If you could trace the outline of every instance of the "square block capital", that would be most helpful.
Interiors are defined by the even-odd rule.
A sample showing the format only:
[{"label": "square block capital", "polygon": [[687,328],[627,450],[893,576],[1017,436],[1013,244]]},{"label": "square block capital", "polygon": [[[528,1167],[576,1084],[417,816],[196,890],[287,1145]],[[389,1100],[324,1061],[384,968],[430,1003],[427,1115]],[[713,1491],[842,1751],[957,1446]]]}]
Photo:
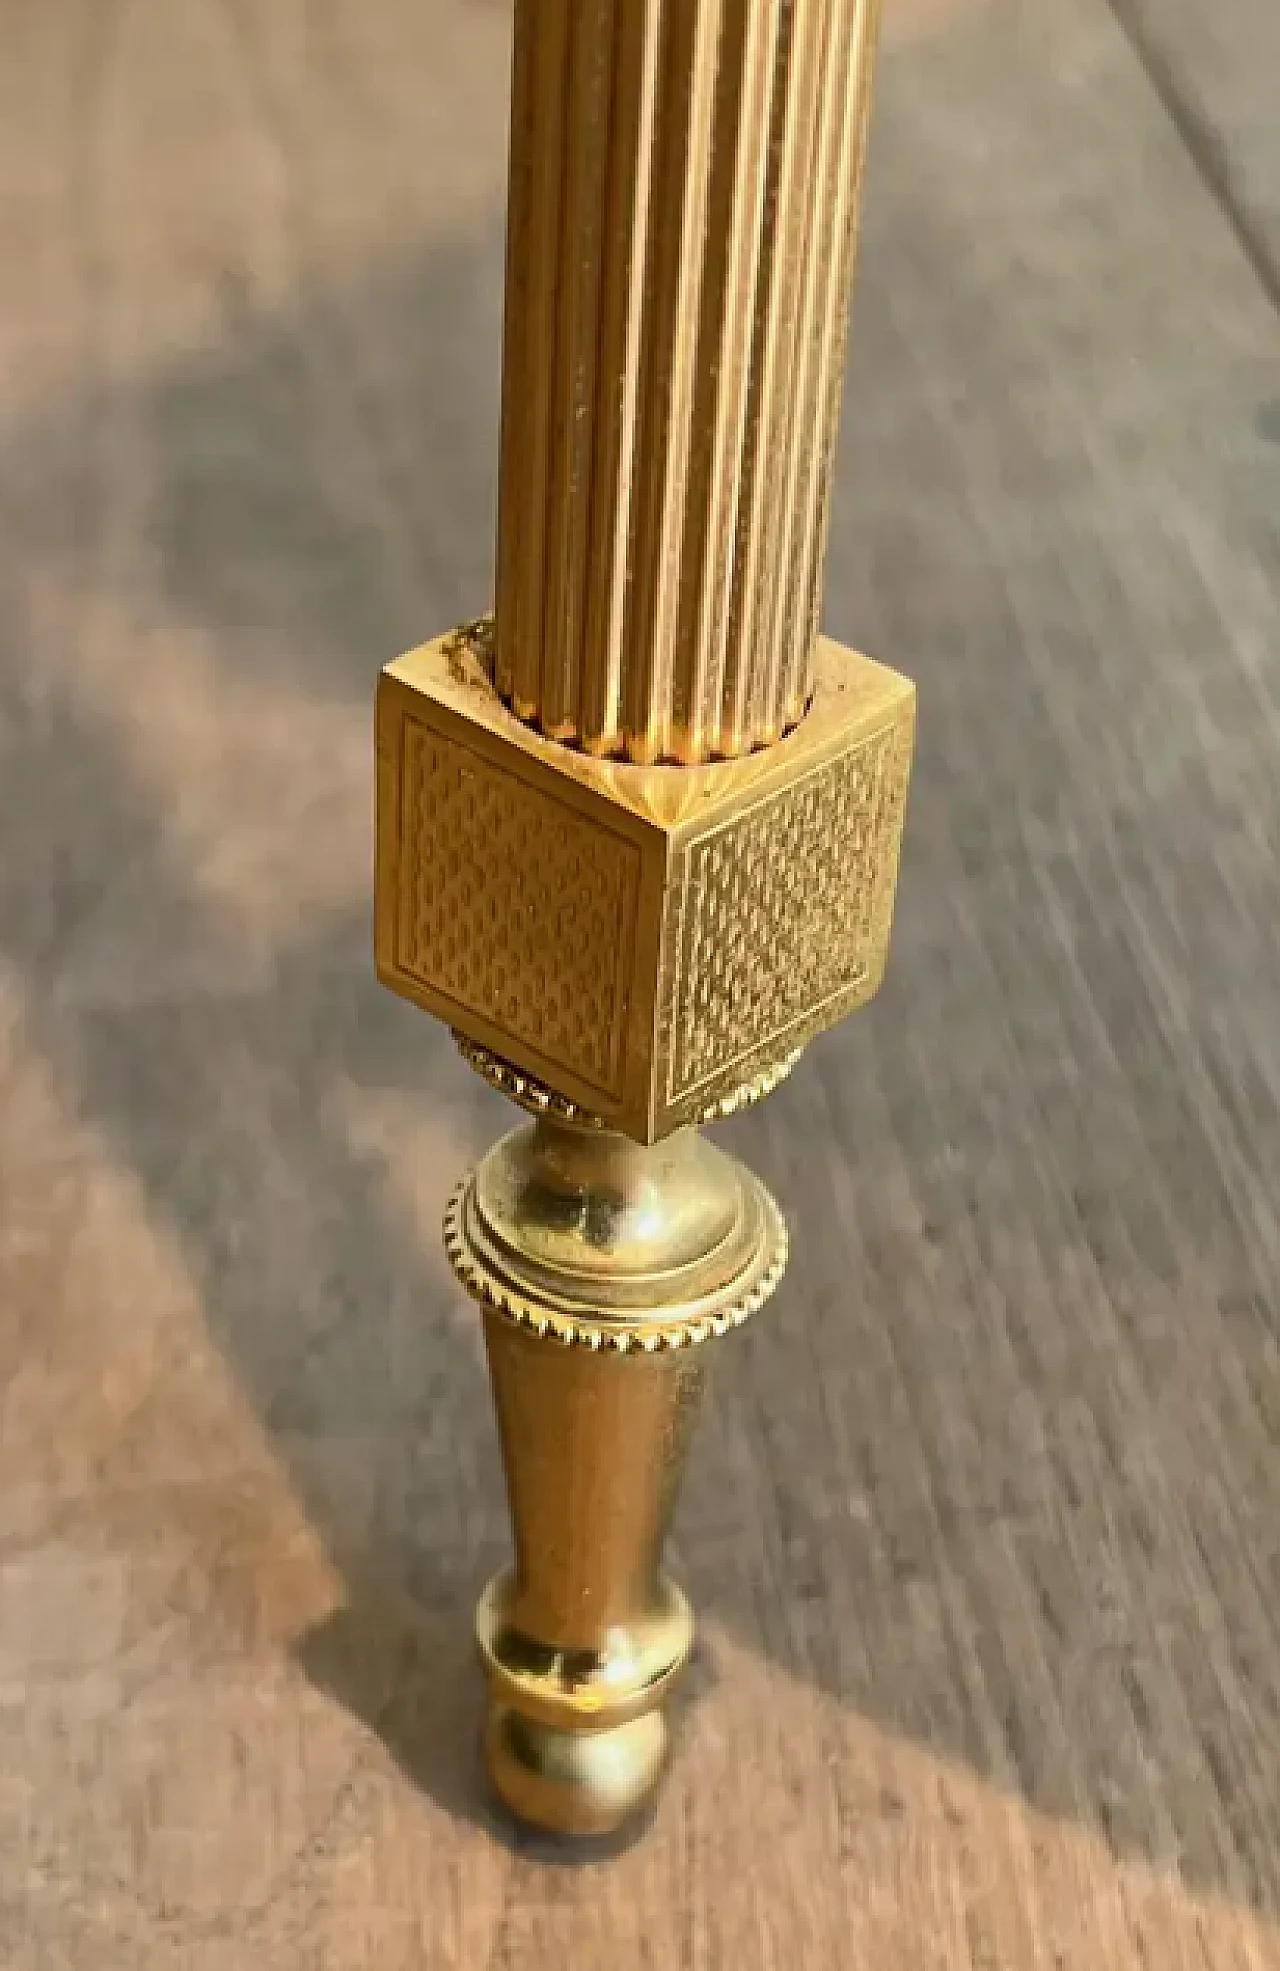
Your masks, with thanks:
[{"label": "square block capital", "polygon": [[642,766],[597,759],[537,734],[506,710],[466,634],[456,633],[409,653],[382,672],[377,699],[376,961],[381,981],[556,1091],[641,1141],[653,1141],[701,1114],[872,995],[885,967],[914,723],[914,687],[888,668],[823,640],[812,709],[783,741],[744,758],[694,767]]}]

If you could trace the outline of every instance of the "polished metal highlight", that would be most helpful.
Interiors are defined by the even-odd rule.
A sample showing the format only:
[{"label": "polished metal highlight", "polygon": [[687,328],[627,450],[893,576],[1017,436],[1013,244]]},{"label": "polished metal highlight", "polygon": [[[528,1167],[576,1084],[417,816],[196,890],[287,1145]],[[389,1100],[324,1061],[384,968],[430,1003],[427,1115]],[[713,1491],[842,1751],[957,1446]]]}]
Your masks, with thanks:
[{"label": "polished metal highlight", "polygon": [[546,1116],[511,1133],[467,1176],[448,1208],[444,1243],[459,1278],[482,1308],[515,1536],[514,1567],[491,1584],[479,1606],[476,1631],[492,1694],[486,1740],[491,1774],[507,1802],[525,1817],[563,1832],[604,1832],[648,1797],[666,1752],[662,1699],[690,1651],[693,1624],[684,1594],[659,1571],[659,1553],[703,1387],[703,1344],[737,1326],[763,1304],[781,1278],[788,1240],[775,1203],[753,1174],[687,1128],[648,1148],[585,1117]]},{"label": "polished metal highlight", "polygon": [[449,1023],[469,1064],[531,1116],[467,1174],[449,1205],[444,1243],[459,1281],[481,1309],[514,1529],[514,1562],[482,1596],[476,1626],[489,1692],[485,1758],[498,1793],[526,1820],[571,1835],[610,1830],[650,1797],[667,1752],[663,1702],[691,1646],[689,1604],[661,1571],[660,1550],[704,1380],[707,1348],[758,1310],[780,1282],[788,1241],[777,1206],[759,1181],[697,1132],[776,1087],[812,1036],[871,997],[886,963],[914,725],[914,688],[887,668],[816,634],[877,0],[517,0],[496,612],[396,660],[381,676],[377,708],[376,964],[383,983]]}]

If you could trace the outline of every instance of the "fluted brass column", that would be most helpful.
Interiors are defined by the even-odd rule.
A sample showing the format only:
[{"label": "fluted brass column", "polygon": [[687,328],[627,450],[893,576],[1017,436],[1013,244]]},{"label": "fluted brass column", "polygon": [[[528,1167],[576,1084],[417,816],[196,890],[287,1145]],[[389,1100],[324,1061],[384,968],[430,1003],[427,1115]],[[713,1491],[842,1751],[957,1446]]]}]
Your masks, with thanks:
[{"label": "fluted brass column", "polygon": [[913,688],[893,672],[818,637],[817,620],[877,0],[516,0],[496,613],[390,664],[379,683],[376,947],[382,981],[452,1024],[468,1062],[533,1116],[465,1177],[448,1210],[445,1247],[483,1315],[515,1534],[514,1566],[481,1599],[477,1632],[491,1690],[486,1756],[499,1791],[525,1817],[571,1833],[608,1829],[648,1795],[665,1756],[662,1698],[690,1647],[688,1604],[659,1571],[660,1548],[703,1378],[706,1344],[758,1309],[782,1276],[787,1235],[760,1181],[700,1137],[696,1127],[768,1092],[812,1035],[871,996],[885,965],[913,724]]},{"label": "fluted brass column", "polygon": [[496,684],[513,709],[551,735],[602,754],[692,762],[774,741],[802,715],[812,688],[829,462],[835,432],[876,5],[840,0],[546,0],[516,9],[497,600]]}]

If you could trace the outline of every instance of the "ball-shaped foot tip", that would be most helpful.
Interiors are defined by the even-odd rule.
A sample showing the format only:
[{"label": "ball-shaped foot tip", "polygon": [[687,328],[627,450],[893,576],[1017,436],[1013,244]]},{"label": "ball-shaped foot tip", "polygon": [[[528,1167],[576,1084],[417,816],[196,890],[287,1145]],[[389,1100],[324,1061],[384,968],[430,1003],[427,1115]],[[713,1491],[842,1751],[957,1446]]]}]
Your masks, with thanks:
[{"label": "ball-shaped foot tip", "polygon": [[621,1725],[597,1731],[562,1730],[528,1718],[503,1704],[491,1705],[486,1726],[486,1757],[490,1775],[499,1795],[520,1819],[558,1834],[588,1836],[610,1833],[646,1803],[661,1774],[667,1747],[667,1733],[661,1710],[654,1710]]}]

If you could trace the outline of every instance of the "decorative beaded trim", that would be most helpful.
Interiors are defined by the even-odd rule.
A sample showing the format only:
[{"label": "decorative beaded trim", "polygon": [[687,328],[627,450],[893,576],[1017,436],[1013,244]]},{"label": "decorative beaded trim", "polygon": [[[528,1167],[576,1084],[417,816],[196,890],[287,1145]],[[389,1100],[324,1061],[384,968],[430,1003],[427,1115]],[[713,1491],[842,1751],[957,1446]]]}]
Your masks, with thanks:
[{"label": "decorative beaded trim", "polygon": [[455,1030],[454,1039],[463,1059],[489,1085],[534,1116],[548,1116],[583,1127],[599,1129],[606,1126],[602,1119],[591,1111],[562,1096],[482,1045]]},{"label": "decorative beaded trim", "polygon": [[673,1319],[668,1324],[595,1321],[546,1309],[488,1271],[476,1258],[464,1229],[463,1215],[471,1179],[468,1175],[455,1189],[445,1213],[443,1233],[446,1254],[462,1286],[473,1299],[525,1331],[568,1347],[582,1347],[594,1352],[654,1353],[697,1345],[741,1325],[757,1311],[775,1291],[785,1270],[789,1241],[781,1216],[773,1210],[773,1246],[767,1262],[741,1295],[708,1314]]},{"label": "decorative beaded trim", "polygon": [[[605,1120],[586,1108],[561,1095],[478,1042],[455,1030],[453,1039],[466,1063],[488,1084],[534,1116],[548,1116],[580,1127],[600,1129],[608,1126]],[[800,1045],[703,1108],[691,1119],[699,1126],[725,1119],[764,1099],[790,1074],[804,1051]]]}]

